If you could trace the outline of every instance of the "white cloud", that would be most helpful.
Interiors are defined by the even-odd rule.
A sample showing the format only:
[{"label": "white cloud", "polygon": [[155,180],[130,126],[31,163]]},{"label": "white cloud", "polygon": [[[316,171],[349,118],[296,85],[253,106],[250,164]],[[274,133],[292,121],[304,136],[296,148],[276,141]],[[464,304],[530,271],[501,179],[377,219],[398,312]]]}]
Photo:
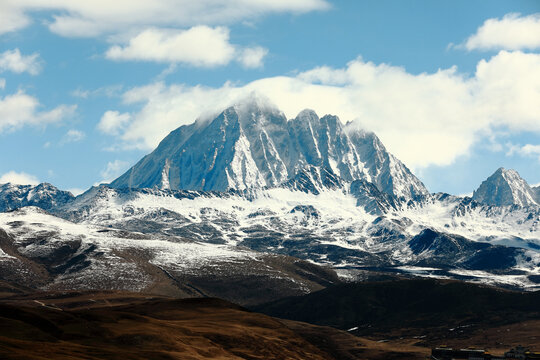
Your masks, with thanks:
[{"label": "white cloud", "polygon": [[21,29],[25,27],[31,23],[29,17],[24,14],[24,8],[21,8],[16,2],[0,1],[0,34],[1,34]]},{"label": "white cloud", "polygon": [[17,184],[22,185],[36,185],[40,183],[38,179],[33,175],[22,172],[10,171],[0,176],[0,184],[7,183]]},{"label": "white cloud", "polygon": [[253,48],[247,48],[241,51],[240,60],[244,67],[249,68],[257,68],[263,66],[263,58],[267,55],[268,51],[267,49],[260,47],[255,47]]},{"label": "white cloud", "polygon": [[68,191],[72,193],[73,195],[77,196],[85,192],[86,190],[79,188],[71,188],[66,191]]},{"label": "white cloud", "polygon": [[69,143],[78,142],[84,139],[85,137],[85,133],[79,130],[73,129],[71,129],[67,131],[62,140],[61,143],[66,144],[64,143]]},{"label": "white cloud", "polygon": [[518,154],[522,156],[535,157],[540,161],[540,144],[531,144],[521,145],[511,144],[507,144],[508,150],[506,154],[509,156],[511,156],[515,154]]},{"label": "white cloud", "polygon": [[41,70],[41,66],[38,53],[33,54],[25,56],[26,55],[21,55],[20,50],[17,48],[13,50],[7,50],[0,54],[0,72],[7,71],[18,73],[28,72],[32,75],[37,75]]},{"label": "white cloud", "polygon": [[93,184],[96,186],[103,183],[109,183],[111,182],[121,175],[128,169],[130,164],[128,162],[119,160],[115,160],[107,163],[106,167],[100,172],[102,179],[100,182]]},{"label": "white cloud", "polygon": [[39,101],[35,97],[28,95],[21,91],[0,98],[0,133],[7,131],[13,131],[27,125],[34,126],[45,126],[52,123],[58,123],[75,112],[76,106],[61,105],[49,111],[39,111],[40,105]]},{"label": "white cloud", "polygon": [[505,15],[502,19],[494,18],[486,20],[483,25],[478,28],[476,33],[470,36],[460,47],[464,47],[468,50],[509,50],[540,49],[540,13],[525,16],[515,13]]},{"label": "white cloud", "polygon": [[129,31],[139,31],[143,28],[155,26],[164,27],[188,27],[201,24],[214,25],[228,24],[245,20],[249,20],[272,13],[304,13],[317,10],[324,10],[329,8],[329,4],[324,0],[170,0],[118,0],[114,1],[98,0],[91,1],[83,0],[55,0],[51,1],[29,0],[5,0],[0,3],[0,33],[17,30],[26,26],[31,22],[28,13],[33,11],[48,10],[54,12],[53,19],[47,24],[50,30],[63,36],[72,37],[91,37],[107,34],[121,33]]},{"label": "white cloud", "polygon": [[6,81],[4,78],[0,78],[0,89],[3,89],[1,90],[5,89]]},{"label": "white cloud", "polygon": [[173,85],[167,86],[160,82],[132,89],[124,93],[123,100],[126,104],[142,104],[142,110],[132,114],[132,120],[119,137],[124,147],[135,147],[147,150],[154,148],[163,137],[178,126],[192,122],[202,114],[215,113],[254,91],[262,93],[283,110],[289,119],[305,108],[312,108],[320,114],[336,114],[344,121],[355,120],[358,126],[374,131],[393,153],[414,169],[432,165],[448,165],[459,156],[468,154],[472,145],[479,139],[492,136],[494,128],[507,128],[509,132],[526,130],[540,133],[540,55],[503,51],[490,59],[479,62],[475,74],[470,77],[460,74],[455,67],[438,71],[434,73],[410,74],[403,68],[356,59],[343,68],[320,67],[294,76],[265,78],[240,86],[229,83],[217,88],[199,86]]},{"label": "white cloud", "polygon": [[213,67],[227,64],[236,57],[246,67],[258,67],[262,65],[262,60],[268,50],[259,47],[255,48],[241,49],[229,42],[229,29],[225,27],[211,27],[200,25],[186,30],[149,28],[129,40],[126,46],[112,46],[106,53],[106,57],[113,60],[121,61],[132,60],[168,63],[185,63],[193,66],[208,67]]},{"label": "white cloud", "polygon": [[221,27],[212,28],[207,26],[197,26],[187,30],[147,29],[130,40],[128,45],[124,47],[114,46],[109,49],[106,54],[107,58],[115,60],[137,60],[176,63],[177,62],[208,67],[227,64],[232,58],[235,52],[234,48],[229,42],[229,32],[227,28]]},{"label": "white cloud", "polygon": [[529,155],[536,155],[540,156],[540,145],[525,144],[521,149],[522,153]]},{"label": "white cloud", "polygon": [[97,126],[98,130],[105,134],[112,135],[118,135],[121,130],[129,123],[131,117],[129,113],[120,113],[117,111],[106,111]]}]

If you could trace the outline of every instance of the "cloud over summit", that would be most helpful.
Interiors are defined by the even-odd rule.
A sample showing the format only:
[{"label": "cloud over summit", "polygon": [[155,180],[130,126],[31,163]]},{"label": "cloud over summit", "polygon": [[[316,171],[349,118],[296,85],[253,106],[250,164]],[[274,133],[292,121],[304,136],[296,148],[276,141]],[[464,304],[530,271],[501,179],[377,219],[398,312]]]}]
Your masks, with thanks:
[{"label": "cloud over summit", "polygon": [[440,70],[433,73],[411,74],[401,67],[367,62],[360,58],[352,61],[342,68],[318,67],[296,75],[264,78],[239,86],[227,83],[220,87],[191,86],[180,84],[166,85],[160,82],[134,88],[123,94],[124,104],[141,104],[143,109],[130,115],[132,121],[120,135],[119,141],[148,150],[153,148],[169,132],[181,125],[193,122],[201,113],[219,111],[253,91],[263,93],[291,118],[304,108],[313,108],[318,114],[336,114],[344,121],[354,120],[360,127],[376,132],[392,152],[414,169],[432,165],[446,165],[452,163],[458,156],[465,155],[476,141],[491,134],[493,127],[503,127],[513,131],[531,130],[540,134],[540,87],[540,55],[503,51],[489,59],[480,61],[475,74],[470,77],[460,73],[456,67]]}]

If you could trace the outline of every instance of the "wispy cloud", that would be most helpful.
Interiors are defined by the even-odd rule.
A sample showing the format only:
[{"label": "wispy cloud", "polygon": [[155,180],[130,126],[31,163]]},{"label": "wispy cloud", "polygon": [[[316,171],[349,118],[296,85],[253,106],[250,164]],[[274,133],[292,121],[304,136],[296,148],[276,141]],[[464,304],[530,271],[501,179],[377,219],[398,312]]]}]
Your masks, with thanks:
[{"label": "wispy cloud", "polygon": [[506,154],[507,156],[511,156],[517,154],[523,156],[532,157],[536,157],[540,162],[540,144],[530,144],[520,145],[509,143],[508,142],[507,147],[508,149]]},{"label": "wispy cloud", "polygon": [[10,171],[0,176],[0,184],[7,183],[17,184],[22,185],[36,185],[40,183],[37,177],[23,172]]},{"label": "wispy cloud", "polygon": [[10,71],[16,73],[20,73],[27,72],[32,75],[36,75],[40,72],[42,68],[38,53],[34,53],[30,55],[22,55],[17,47],[16,49],[4,51],[3,53],[0,53],[0,72],[6,71]]},{"label": "wispy cloud", "polygon": [[74,195],[77,196],[85,192],[86,190],[79,188],[68,188],[70,189],[66,189]]},{"label": "wispy cloud", "polygon": [[98,97],[102,96],[110,98],[119,97],[122,95],[123,85],[112,85],[108,86],[105,86],[94,89],[89,89],[77,88],[69,94],[74,97],[82,99],[86,99],[94,97]]},{"label": "wispy cloud", "polygon": [[102,180],[94,185],[97,185],[105,183],[109,183],[118,177],[128,169],[130,164],[128,162],[117,159],[111,162],[108,162],[104,169],[100,173]]},{"label": "wispy cloud", "polygon": [[61,141],[61,144],[64,144],[78,142],[84,139],[86,135],[83,131],[78,130],[74,129],[69,129],[64,136]]},{"label": "wispy cloud", "polygon": [[43,127],[49,124],[60,122],[66,118],[73,115],[76,109],[76,105],[61,105],[49,111],[37,111],[41,106],[37,98],[29,95],[20,90],[16,93],[0,97],[0,133],[7,131],[14,131],[19,129],[24,126],[34,126]]}]

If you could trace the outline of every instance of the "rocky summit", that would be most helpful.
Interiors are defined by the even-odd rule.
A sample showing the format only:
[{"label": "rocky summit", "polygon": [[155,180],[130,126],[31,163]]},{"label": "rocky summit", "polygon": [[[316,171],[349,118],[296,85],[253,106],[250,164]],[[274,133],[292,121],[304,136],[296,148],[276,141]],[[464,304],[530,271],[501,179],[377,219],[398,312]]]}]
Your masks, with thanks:
[{"label": "rocky summit", "polygon": [[538,196],[538,191],[530,187],[527,183],[515,170],[500,168],[493,174],[487,178],[473,194],[473,199],[480,202],[497,206],[514,205],[523,206],[536,206],[540,204],[540,199]]},{"label": "rocky summit", "polygon": [[148,188],[157,187],[163,189],[217,191],[262,189],[282,186],[293,182],[300,177],[308,177],[314,188],[328,187],[327,179],[340,179],[330,181],[332,186],[341,181],[365,180],[371,182],[381,191],[399,198],[409,199],[429,193],[419,179],[415,177],[405,165],[386,150],[384,146],[374,133],[359,130],[352,125],[343,125],[337,116],[326,115],[321,118],[312,110],[305,110],[299,113],[296,118],[288,120],[283,113],[274,107],[256,100],[252,100],[245,103],[227,108],[212,120],[200,120],[190,125],[183,126],[170,133],[153,152],[145,157],[110,185],[115,188]]}]

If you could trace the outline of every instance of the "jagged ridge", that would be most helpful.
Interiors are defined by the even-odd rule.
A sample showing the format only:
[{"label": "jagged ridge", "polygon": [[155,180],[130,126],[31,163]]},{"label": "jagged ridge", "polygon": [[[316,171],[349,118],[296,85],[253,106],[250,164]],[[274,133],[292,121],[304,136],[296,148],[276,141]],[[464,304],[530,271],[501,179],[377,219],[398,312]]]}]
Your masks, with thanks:
[{"label": "jagged ridge", "polygon": [[[328,174],[327,178],[335,178],[332,184],[357,180],[366,180],[373,183],[381,191],[394,196],[410,199],[428,193],[427,189],[409,170],[405,165],[387,151],[375,134],[357,129],[351,124],[344,126],[336,116],[328,115],[319,118],[313,110],[304,110],[295,118],[288,121],[282,112],[273,106],[255,100],[228,108],[211,121],[200,120],[190,125],[182,126],[169,134],[152,153],[146,156],[123,175],[110,184],[115,188],[143,188],[154,187],[176,189],[225,191],[229,189],[242,190],[256,188],[268,188],[293,184],[295,179],[313,174]],[[313,187],[326,186],[319,175],[319,183]]]}]

